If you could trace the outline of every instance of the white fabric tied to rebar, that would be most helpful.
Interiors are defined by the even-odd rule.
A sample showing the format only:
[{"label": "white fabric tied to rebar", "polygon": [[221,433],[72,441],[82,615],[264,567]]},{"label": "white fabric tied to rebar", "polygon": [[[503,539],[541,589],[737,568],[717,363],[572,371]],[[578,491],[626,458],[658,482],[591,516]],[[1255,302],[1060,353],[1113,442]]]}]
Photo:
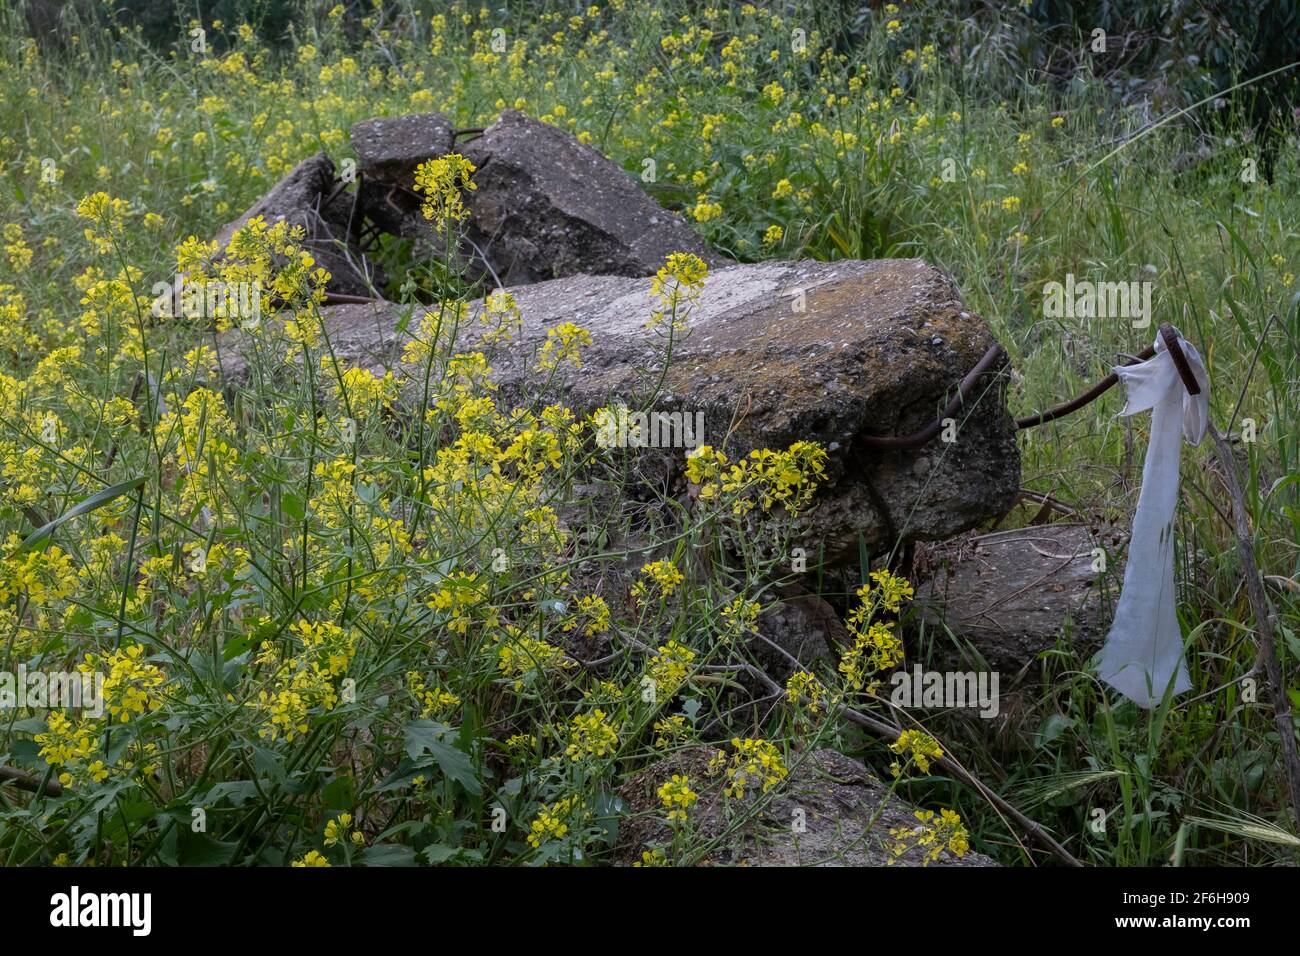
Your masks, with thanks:
[{"label": "white fabric tied to rebar", "polygon": [[1150,409],[1152,413],[1149,444],[1136,511],[1133,522],[1122,589],[1109,635],[1100,653],[1098,669],[1100,678],[1139,706],[1148,709],[1160,702],[1171,683],[1174,696],[1192,688],[1175,611],[1173,522],[1178,496],[1181,439],[1194,446],[1202,440],[1208,425],[1208,376],[1197,350],[1178,334],[1177,341],[1201,389],[1198,395],[1190,395],[1161,335],[1156,336],[1154,357],[1138,364],[1113,368],[1128,392],[1122,415],[1127,416]]}]

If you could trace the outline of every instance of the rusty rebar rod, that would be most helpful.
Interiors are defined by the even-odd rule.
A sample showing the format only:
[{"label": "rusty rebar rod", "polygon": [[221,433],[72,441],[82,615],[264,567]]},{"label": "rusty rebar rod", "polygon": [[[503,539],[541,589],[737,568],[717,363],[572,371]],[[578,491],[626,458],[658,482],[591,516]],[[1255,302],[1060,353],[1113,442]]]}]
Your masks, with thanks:
[{"label": "rusty rebar rod", "polygon": [[382,299],[371,297],[332,292],[326,292],[324,295],[324,301],[328,304],[364,304],[383,301]]},{"label": "rusty rebar rod", "polygon": [[1169,323],[1164,323],[1159,326],[1159,333],[1189,394],[1196,395],[1200,393],[1200,386],[1178,341],[1178,333]]},{"label": "rusty rebar rod", "polygon": [[903,436],[886,436],[860,435],[854,440],[870,447],[889,449],[908,449],[918,447],[934,438],[942,429],[944,420],[953,417],[970,396],[979,380],[1005,354],[1000,345],[995,344],[989,348],[977,364],[962,380],[956,392],[939,417],[916,432]]},{"label": "rusty rebar rod", "polygon": [[[980,361],[962,381],[957,393],[937,419],[911,434],[900,436],[859,435],[855,440],[869,447],[889,449],[911,449],[923,445],[940,432],[944,419],[952,417],[970,395],[979,378],[987,372],[1001,351],[1000,346],[994,345],[988,350]],[[1118,374],[1112,373],[1102,379],[1094,386],[1070,401],[1043,412],[1016,419],[1016,430],[1023,430],[1037,426],[1075,412],[1098,398],[1118,382]],[[1159,327],[1159,332],[1189,393],[1193,395],[1199,394],[1200,387],[1178,342],[1178,333],[1166,322]],[[1156,351],[1154,345],[1145,348],[1124,365],[1132,365],[1152,358]]]},{"label": "rusty rebar rod", "polygon": [[[1103,394],[1118,382],[1118,375],[1112,372],[1090,389],[1069,402],[1042,413],[1016,420],[1017,429],[1022,430],[1039,425],[1071,413],[1085,406]],[[1178,342],[1178,334],[1170,324],[1164,323],[1159,326],[1159,333],[1189,394],[1195,395],[1200,393],[1200,387]],[[1144,349],[1124,366],[1130,366],[1149,359],[1155,355],[1156,350],[1154,344]]]},{"label": "rusty rebar rod", "polygon": [[[1016,424],[1018,431],[1031,428],[1073,413],[1101,396],[1118,382],[1118,374],[1112,373],[1102,379],[1090,389],[1068,402],[1041,413],[1017,419]],[[1149,346],[1124,365],[1132,365],[1152,358],[1156,352],[1154,346]]]}]

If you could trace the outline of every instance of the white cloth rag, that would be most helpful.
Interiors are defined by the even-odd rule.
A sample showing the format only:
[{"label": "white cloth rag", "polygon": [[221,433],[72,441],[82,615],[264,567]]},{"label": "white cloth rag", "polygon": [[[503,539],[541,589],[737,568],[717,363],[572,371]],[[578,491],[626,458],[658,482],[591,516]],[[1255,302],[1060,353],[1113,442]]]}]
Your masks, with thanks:
[{"label": "white cloth rag", "polygon": [[1135,365],[1113,368],[1127,390],[1127,402],[1121,414],[1128,416],[1151,408],[1150,442],[1143,469],[1142,482],[1132,528],[1122,589],[1109,635],[1098,657],[1099,677],[1143,709],[1159,704],[1171,682],[1174,695],[1191,689],[1175,607],[1173,522],[1178,496],[1181,438],[1195,447],[1207,430],[1209,379],[1198,351],[1179,334],[1177,340],[1200,387],[1199,395],[1189,395],[1162,337],[1156,336],[1154,358]]}]

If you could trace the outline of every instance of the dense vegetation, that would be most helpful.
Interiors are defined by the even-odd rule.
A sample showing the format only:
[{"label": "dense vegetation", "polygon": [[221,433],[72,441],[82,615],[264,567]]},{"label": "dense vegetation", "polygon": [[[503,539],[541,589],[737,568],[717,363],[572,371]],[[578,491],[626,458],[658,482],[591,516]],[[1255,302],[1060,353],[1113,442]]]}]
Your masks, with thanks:
[{"label": "dense vegetation", "polygon": [[[775,706],[753,709],[743,639],[782,571],[742,530],[757,520],[779,541],[783,514],[809,506],[824,452],[806,443],[734,464],[714,452],[692,459],[690,502],[635,502],[622,472],[592,452],[589,422],[539,396],[533,408],[497,407],[486,371],[518,321],[512,298],[498,294],[479,317],[455,300],[470,291],[447,264],[396,271],[389,296],[428,304],[413,313],[406,382],[336,362],[317,322],[320,280],[285,229],[247,228],[219,264],[206,241],[299,160],[321,149],[346,158],[350,124],[373,116],[439,110],[463,127],[485,126],[507,105],[562,127],[634,171],[663,204],[683,210],[711,243],[738,259],[921,256],[949,271],[1013,357],[1012,405],[1023,415],[1080,391],[1153,337],[1124,320],[1043,317],[1043,283],[1064,278],[1153,281],[1155,313],[1200,346],[1213,382],[1212,420],[1240,440],[1255,551],[1269,584],[1294,698],[1300,585],[1297,257],[1300,167],[1290,112],[1257,110],[1245,60],[1214,63],[1233,91],[1217,98],[1192,75],[1159,113],[1089,54],[1087,32],[1050,34],[1069,71],[1051,73],[978,37],[1043,37],[1042,12],[980,7],[978,19],[951,21],[940,3],[843,10],[821,4],[610,3],[579,10],[303,4],[284,20],[225,18],[107,31],[101,18],[59,21],[58,43],[31,39],[19,9],[6,5],[0,49],[0,481],[0,668],[104,672],[105,714],[0,710],[0,764],[63,783],[62,797],[0,789],[0,858],[11,864],[601,862],[612,852],[623,780],[677,747],[719,743],[711,777],[665,781],[659,797],[674,835],[645,862],[696,863],[715,849],[691,833],[697,794],[722,789],[739,821],[817,745],[862,757],[913,804],[945,811],[893,839],[968,845],[1012,864],[1040,858],[980,796],[930,766],[937,750],[955,755],[1086,862],[1118,865],[1286,862],[1297,850],[1270,711],[1234,683],[1255,666],[1254,634],[1220,479],[1207,448],[1185,453],[1178,525],[1179,611],[1191,649],[1194,692],[1147,713],[1108,695],[1067,643],[1035,663],[1020,705],[995,723],[950,714],[888,746],[860,734],[838,708],[874,708],[871,685],[900,661],[912,629],[906,583],[880,567],[859,569],[862,591],[827,595],[848,617],[854,645],[833,671],[796,675]],[[1021,438],[1026,485],[1098,523],[1126,524],[1135,499],[1144,423],[1116,421],[1116,395]],[[150,289],[176,272],[265,281],[262,322],[233,330],[252,359],[247,383],[223,392],[215,343],[229,321],[152,317]],[[646,337],[647,366],[663,356],[708,280],[697,261],[666,262]],[[454,162],[426,180],[431,233],[459,229]],[[581,359],[586,330],[561,325],[533,358],[539,374]],[[449,329],[482,319],[499,334],[484,353],[455,354]],[[621,602],[600,590],[631,561],[641,569]],[[1261,121],[1284,147],[1260,170]],[[402,388],[425,396],[426,415],[400,413]],[[1096,807],[1110,814],[1104,835],[1088,828]]]}]

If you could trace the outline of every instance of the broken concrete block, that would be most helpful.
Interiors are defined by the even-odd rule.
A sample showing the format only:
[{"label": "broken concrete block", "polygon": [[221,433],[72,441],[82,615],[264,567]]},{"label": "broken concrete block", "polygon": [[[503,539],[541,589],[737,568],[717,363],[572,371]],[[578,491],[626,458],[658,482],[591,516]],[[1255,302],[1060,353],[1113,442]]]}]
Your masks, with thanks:
[{"label": "broken concrete block", "polygon": [[[917,824],[913,806],[893,794],[860,763],[832,749],[823,749],[789,758],[790,774],[777,787],[776,795],[764,803],[752,819],[735,829],[718,778],[708,778],[709,759],[720,752],[711,747],[699,747],[677,752],[631,778],[620,792],[627,806],[619,831],[616,860],[625,865],[640,861],[643,851],[672,844],[672,835],[655,790],[675,774],[685,775],[700,798],[690,812],[696,846],[719,841],[701,864],[733,866],[921,866],[923,851],[913,846],[897,858],[891,850],[890,829],[912,830]],[[969,850],[960,858],[945,848],[931,866],[991,867],[999,864],[985,855]],[[757,791],[752,789],[741,802],[754,801]],[[796,818],[803,824],[798,830],[791,825]]]},{"label": "broken concrete block", "polygon": [[1012,676],[1064,637],[1084,659],[1092,655],[1104,640],[1117,591],[1109,594],[1114,568],[1103,574],[1094,568],[1094,549],[1102,546],[1088,527],[1078,524],[1056,523],[996,533],[945,546],[937,555],[939,565],[933,576],[917,588],[916,603],[930,627],[938,629],[931,637],[937,662],[967,670],[973,663],[964,646],[968,642],[993,670]]},{"label": "broken concrete block", "polygon": [[756,638],[746,641],[757,663],[782,685],[796,671],[795,660],[805,669],[815,669],[819,666],[833,667],[836,659],[832,650],[850,645],[851,638],[835,610],[820,596],[800,589],[787,587],[777,589],[778,598],[761,612],[754,627],[762,639]]},{"label": "broken concrete block", "polygon": [[334,163],[322,152],[299,163],[240,217],[224,227],[215,237],[224,251],[234,233],[254,217],[262,216],[269,226],[282,219],[303,227],[306,234],[304,248],[312,254],[318,265],[331,273],[328,291],[352,295],[373,295],[372,288],[382,286],[386,279],[373,263],[368,261],[356,242],[362,219],[354,207],[352,194],[337,187]]},{"label": "broken concrete block", "polygon": [[[996,366],[960,414],[954,442],[936,439],[914,450],[877,449],[862,442],[863,436],[907,434],[934,420],[951,390],[995,343],[983,321],[966,310],[952,282],[922,260],[734,264],[711,275],[689,319],[690,333],[677,342],[654,413],[702,422],[698,441],[724,448],[733,461],[758,448],[782,449],[799,440],[819,441],[831,455],[816,508],[799,517],[796,530],[810,566],[824,553],[830,563],[857,560],[859,535],[874,554],[899,540],[947,538],[1009,510],[1019,486],[1019,452]],[[640,367],[653,358],[655,334],[642,328],[654,307],[649,280],[613,276],[575,276],[511,290],[522,310],[523,328],[515,344],[492,358],[502,404],[528,400],[538,383],[530,364],[548,329],[570,320],[590,331],[594,345],[584,350],[581,370],[562,364],[553,380],[556,396],[582,415],[646,390]],[[405,337],[396,334],[404,308],[392,303],[333,306],[322,310],[337,356],[377,368],[397,360]],[[234,338],[222,352],[227,375],[239,378],[242,366]],[[473,349],[481,325],[471,317],[458,348]],[[659,452],[680,471],[686,450],[678,446]]]},{"label": "broken concrete block", "polygon": [[429,228],[420,211],[421,199],[413,189],[416,169],[421,163],[453,151],[453,131],[450,122],[441,114],[427,113],[395,117],[376,118],[355,124],[350,131],[351,144],[357,155],[360,205],[370,219],[383,231],[410,238],[422,238]]},{"label": "broken concrete block", "polygon": [[506,110],[479,138],[469,142],[462,151],[474,164],[477,189],[464,196],[471,213],[470,237],[482,252],[503,284],[513,286],[578,274],[652,276],[671,252],[693,252],[714,267],[725,261],[696,235],[682,217],[664,209],[618,165],[555,126],[534,120],[515,110]]}]

